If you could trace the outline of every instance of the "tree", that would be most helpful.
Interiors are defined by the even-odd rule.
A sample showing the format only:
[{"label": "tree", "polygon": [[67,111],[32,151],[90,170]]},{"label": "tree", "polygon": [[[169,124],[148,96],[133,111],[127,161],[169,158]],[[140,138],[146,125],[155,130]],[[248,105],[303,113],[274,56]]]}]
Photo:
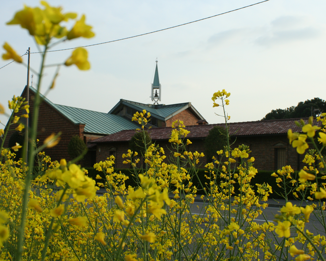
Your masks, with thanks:
[{"label": "tree", "polygon": [[69,142],[68,147],[68,154],[70,155],[71,159],[73,159],[77,157],[87,150],[87,147],[83,140],[77,135],[74,135]]},{"label": "tree", "polygon": [[217,155],[216,152],[223,149],[227,144],[226,133],[226,129],[222,127],[218,127],[216,126],[210,130],[208,135],[205,139],[205,153],[207,161],[210,162],[212,161],[212,157]]},{"label": "tree", "polygon": [[147,149],[151,144],[152,142],[149,133],[146,131],[139,131],[141,132],[136,132],[131,139],[129,143],[129,147],[132,151],[137,152],[140,156],[144,155],[145,151],[145,143]]},{"label": "tree", "polygon": [[262,120],[280,119],[291,118],[299,118],[312,116],[317,117],[315,116],[323,112],[326,112],[326,102],[323,100],[319,98],[315,98],[311,100],[307,100],[304,102],[299,102],[297,106],[292,106],[288,108],[284,109],[279,109],[273,110],[265,116]]}]

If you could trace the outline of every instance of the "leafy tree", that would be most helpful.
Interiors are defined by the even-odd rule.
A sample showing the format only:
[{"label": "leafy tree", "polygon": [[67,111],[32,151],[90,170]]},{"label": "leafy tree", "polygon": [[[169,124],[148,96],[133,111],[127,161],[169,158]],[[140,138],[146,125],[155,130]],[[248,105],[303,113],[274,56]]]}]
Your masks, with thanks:
[{"label": "leafy tree", "polygon": [[133,151],[137,151],[140,156],[145,154],[145,143],[147,148],[151,145],[152,141],[148,132],[146,130],[145,132],[141,131],[140,132],[136,132],[129,142],[129,148]]},{"label": "leafy tree", "polygon": [[222,127],[218,127],[216,126],[210,130],[208,135],[205,139],[205,152],[206,158],[208,162],[212,161],[212,156],[217,156],[216,152],[222,149],[227,145],[226,134],[226,129]]},{"label": "leafy tree", "polygon": [[73,159],[77,157],[82,154],[86,149],[87,151],[87,147],[83,140],[77,135],[76,135],[72,137],[68,144],[68,153],[72,160]]},{"label": "leafy tree", "polygon": [[304,117],[315,116],[320,113],[325,112],[326,112],[326,102],[323,100],[319,98],[315,98],[311,100],[307,100],[304,102],[299,102],[297,106],[292,106],[288,108],[284,109],[279,109],[273,110],[265,116],[262,120],[280,119],[291,118],[300,118]]}]

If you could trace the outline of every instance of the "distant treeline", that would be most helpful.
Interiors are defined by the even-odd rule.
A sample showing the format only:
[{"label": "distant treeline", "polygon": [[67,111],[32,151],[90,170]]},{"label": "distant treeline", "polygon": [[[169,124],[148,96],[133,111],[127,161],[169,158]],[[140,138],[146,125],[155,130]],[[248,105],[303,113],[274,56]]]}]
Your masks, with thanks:
[{"label": "distant treeline", "polygon": [[282,119],[289,118],[299,118],[313,116],[315,117],[321,113],[326,112],[326,102],[323,100],[319,98],[315,98],[311,100],[307,100],[304,102],[299,102],[297,106],[292,106],[288,108],[284,109],[279,109],[273,110],[265,116],[262,120]]}]

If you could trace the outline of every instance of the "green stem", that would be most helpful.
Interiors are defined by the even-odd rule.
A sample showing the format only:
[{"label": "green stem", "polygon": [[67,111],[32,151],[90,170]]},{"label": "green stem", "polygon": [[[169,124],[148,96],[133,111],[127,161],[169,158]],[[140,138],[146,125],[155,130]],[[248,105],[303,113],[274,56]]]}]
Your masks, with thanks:
[{"label": "green stem", "polygon": [[[47,44],[42,55],[42,60],[41,62],[39,78],[37,86],[37,90],[35,96],[32,123],[30,144],[29,146],[28,169],[25,181],[25,186],[22,203],[21,225],[20,225],[18,237],[17,254],[16,260],[19,261],[21,260],[23,252],[24,240],[24,232],[26,223],[27,213],[27,207],[29,195],[28,195],[30,190],[32,177],[32,172],[34,164],[34,156],[35,156],[33,144],[32,143],[36,140],[38,120],[40,101],[40,89],[43,72],[46,54],[47,48]],[[29,86],[26,87],[29,88]]]},{"label": "green stem", "polygon": [[318,257],[319,255],[320,260],[321,260],[325,261],[324,257],[322,255],[315,245],[312,241],[306,234],[306,233],[299,228],[295,225],[294,226],[296,229],[298,231],[306,238],[313,247],[317,253]]},{"label": "green stem", "polygon": [[[45,258],[49,242],[50,238],[51,238],[52,230],[53,225],[55,217],[52,217],[52,219],[49,227],[46,233],[46,236],[44,246],[42,253],[42,258],[41,260],[43,261]],[[56,206],[57,208],[60,205],[66,192],[68,188],[68,185],[66,185],[62,194]]]}]

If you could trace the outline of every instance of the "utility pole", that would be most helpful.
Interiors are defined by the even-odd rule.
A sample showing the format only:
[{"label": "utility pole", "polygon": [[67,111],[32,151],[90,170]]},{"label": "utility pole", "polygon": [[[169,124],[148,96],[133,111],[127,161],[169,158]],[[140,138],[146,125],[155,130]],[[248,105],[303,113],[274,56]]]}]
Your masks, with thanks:
[{"label": "utility pole", "polygon": [[[25,134],[25,138],[24,142],[25,146],[25,152],[24,161],[27,162],[28,158],[28,154],[29,132],[29,118],[26,118]],[[26,93],[26,97],[27,103],[29,106],[29,84],[30,66],[30,46],[27,51],[28,58],[27,71],[27,76]]]}]

